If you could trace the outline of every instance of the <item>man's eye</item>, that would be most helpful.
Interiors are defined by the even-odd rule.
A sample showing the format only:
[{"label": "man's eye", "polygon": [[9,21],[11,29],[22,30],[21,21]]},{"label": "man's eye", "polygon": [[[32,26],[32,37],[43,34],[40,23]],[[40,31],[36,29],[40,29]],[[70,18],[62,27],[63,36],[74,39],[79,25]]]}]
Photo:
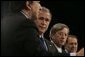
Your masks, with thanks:
[{"label": "man's eye", "polygon": [[42,20],[45,18],[41,17],[38,19]]},{"label": "man's eye", "polygon": [[46,21],[51,21],[48,19],[46,19]]}]

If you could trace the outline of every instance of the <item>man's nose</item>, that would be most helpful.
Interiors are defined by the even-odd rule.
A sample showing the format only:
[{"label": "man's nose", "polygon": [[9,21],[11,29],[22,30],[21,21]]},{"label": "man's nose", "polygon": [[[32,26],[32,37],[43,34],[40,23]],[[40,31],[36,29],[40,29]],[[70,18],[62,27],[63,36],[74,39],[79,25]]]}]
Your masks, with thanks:
[{"label": "man's nose", "polygon": [[73,44],[73,47],[76,48],[76,46],[77,45]]},{"label": "man's nose", "polygon": [[42,25],[46,25],[46,21],[44,20],[43,19]]},{"label": "man's nose", "polygon": [[64,39],[67,37],[64,35],[63,34],[61,38]]}]

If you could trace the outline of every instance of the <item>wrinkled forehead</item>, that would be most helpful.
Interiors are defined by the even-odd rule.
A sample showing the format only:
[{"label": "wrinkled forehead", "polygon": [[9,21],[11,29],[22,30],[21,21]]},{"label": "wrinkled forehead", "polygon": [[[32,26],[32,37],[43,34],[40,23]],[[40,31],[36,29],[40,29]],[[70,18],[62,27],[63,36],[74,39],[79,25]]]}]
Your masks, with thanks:
[{"label": "wrinkled forehead", "polygon": [[49,13],[44,12],[40,12],[38,16],[38,18],[44,18],[42,19],[47,20],[51,21],[51,18]]},{"label": "wrinkled forehead", "polygon": [[51,18],[51,16],[49,12],[41,11],[40,9],[38,16],[47,16]]},{"label": "wrinkled forehead", "polygon": [[77,42],[77,39],[74,37],[68,37],[69,42],[70,41],[74,41]]},{"label": "wrinkled forehead", "polygon": [[57,31],[55,32],[59,32],[69,34],[69,30],[66,28],[62,28],[60,29],[56,29]]}]

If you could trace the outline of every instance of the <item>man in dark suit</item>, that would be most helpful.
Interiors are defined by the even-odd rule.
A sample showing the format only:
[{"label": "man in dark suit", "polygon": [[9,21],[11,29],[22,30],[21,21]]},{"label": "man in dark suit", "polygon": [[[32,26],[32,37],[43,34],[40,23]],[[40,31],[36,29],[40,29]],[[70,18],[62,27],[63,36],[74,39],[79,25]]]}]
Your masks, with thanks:
[{"label": "man in dark suit", "polygon": [[[39,36],[40,46],[42,50],[41,49],[41,53],[45,53],[41,55],[43,56],[52,56],[52,54],[50,50],[49,51],[49,47],[53,44],[51,42],[44,38],[44,34],[48,28],[49,25],[51,21],[51,17],[52,17],[49,9],[48,9],[44,7],[42,7],[42,9],[39,13],[38,17],[35,21],[36,25],[38,28],[39,32]],[[47,52],[44,52],[45,51]],[[46,55],[44,55],[44,54],[45,54]]]},{"label": "man in dark suit", "polygon": [[[76,35],[69,35],[66,42],[65,46],[65,50],[68,54],[69,52],[71,56],[84,56],[84,48],[81,48],[78,52],[77,48],[78,50],[78,39]],[[80,54],[79,55],[79,53],[80,53]]]},{"label": "man in dark suit", "polygon": [[[52,15],[51,16],[50,10],[44,7],[43,6],[39,13],[38,18],[35,20],[34,21],[39,31],[39,35],[38,33],[39,37],[38,39],[40,43],[40,49],[43,49],[41,50],[40,51],[42,55],[43,56],[56,56],[57,52],[56,54],[56,49],[54,45],[52,44],[54,43],[52,43],[44,37],[44,34],[48,28],[49,24],[50,24]],[[42,54],[42,53],[43,53],[44,54]]]},{"label": "man in dark suit", "polygon": [[[51,41],[54,45],[56,49],[53,51],[55,52],[54,56],[70,56],[70,54],[65,52],[62,47],[65,43],[69,33],[69,27],[67,25],[60,23],[58,23],[54,25],[53,26],[50,31],[50,37]],[[50,49],[53,50],[53,49],[54,48]]]},{"label": "man in dark suit", "polygon": [[[65,50],[65,47],[64,46],[68,37],[69,33],[69,31],[70,31],[68,26],[62,23],[58,23],[54,25],[53,26],[50,31],[50,39],[53,44],[50,48],[50,52],[51,51],[54,53],[53,56],[75,56],[73,55],[78,56],[84,56],[84,48],[83,48],[76,53],[72,53],[68,52],[68,54]],[[71,38],[72,42],[75,42],[72,40]],[[75,41],[77,40],[75,39],[74,39]],[[72,52],[74,50],[73,48]],[[73,37],[74,37],[74,36],[73,35]],[[71,41],[70,40],[70,42],[71,42]],[[53,45],[54,45],[54,46],[53,47]],[[76,48],[75,49],[76,51]]]},{"label": "man in dark suit", "polygon": [[76,53],[78,48],[78,41],[77,36],[73,35],[68,35],[68,36],[65,46],[65,50],[68,54],[68,52],[71,53]]},{"label": "man in dark suit", "polygon": [[39,1],[11,1],[12,4],[10,5],[14,8],[12,8],[13,11],[11,15],[7,16],[1,20],[1,55],[4,56],[27,56],[32,55],[30,56],[34,55],[38,56],[36,55],[40,55],[38,53],[38,48],[36,48],[40,45],[39,44],[37,40],[38,29],[36,27],[34,22],[32,21],[37,18],[37,15],[40,8],[41,10],[41,4],[40,6]]}]

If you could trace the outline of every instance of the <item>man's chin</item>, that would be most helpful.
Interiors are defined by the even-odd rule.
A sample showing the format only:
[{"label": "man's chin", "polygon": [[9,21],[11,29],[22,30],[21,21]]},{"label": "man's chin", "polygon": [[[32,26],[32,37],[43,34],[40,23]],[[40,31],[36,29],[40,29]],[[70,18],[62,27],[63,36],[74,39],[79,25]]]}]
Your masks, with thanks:
[{"label": "man's chin", "polygon": [[46,32],[45,31],[41,31],[38,33],[42,34]]},{"label": "man's chin", "polygon": [[45,33],[46,31],[45,30],[41,30],[41,33]]},{"label": "man's chin", "polygon": [[65,43],[61,43],[62,47],[64,44]]}]

